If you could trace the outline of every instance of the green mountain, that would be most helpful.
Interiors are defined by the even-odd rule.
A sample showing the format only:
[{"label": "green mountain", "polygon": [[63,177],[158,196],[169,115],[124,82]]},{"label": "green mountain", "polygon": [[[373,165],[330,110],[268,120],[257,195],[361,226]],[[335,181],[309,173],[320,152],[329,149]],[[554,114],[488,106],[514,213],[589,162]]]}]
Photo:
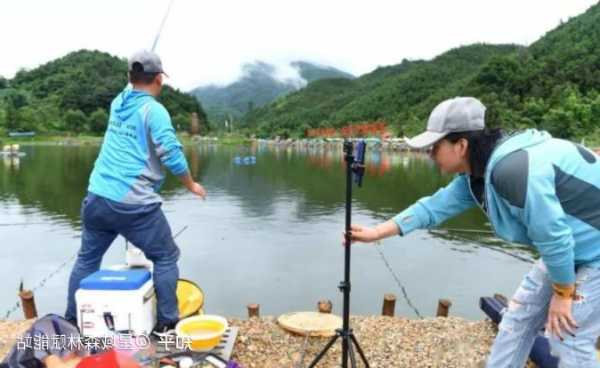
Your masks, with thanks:
[{"label": "green mountain", "polygon": [[260,135],[281,134],[300,134],[307,128],[328,126],[339,127],[349,123],[382,120],[392,124],[400,131],[401,123],[418,119],[411,114],[411,107],[426,100],[433,95],[440,94],[472,77],[481,67],[494,56],[514,53],[519,47],[512,45],[490,45],[478,44],[450,50],[430,61],[405,61],[395,66],[379,68],[372,72],[350,81],[332,80],[324,80],[311,83],[304,89],[279,99],[263,107],[248,113],[245,120],[247,128],[258,129]]},{"label": "green mountain", "polygon": [[[127,61],[99,51],[79,50],[29,71],[21,70],[10,80],[0,78],[0,130],[10,131],[65,132],[83,132],[100,133],[104,132],[108,118],[107,112],[113,98],[127,85]],[[160,99],[170,112],[175,126],[183,131],[189,127],[191,113],[197,113],[201,122],[206,122],[206,116],[198,101],[193,97],[165,85]]]},{"label": "green mountain", "polygon": [[281,76],[276,66],[260,61],[252,63],[247,63],[242,66],[242,76],[234,82],[224,86],[211,85],[197,88],[191,91],[202,103],[206,110],[210,120],[216,122],[241,118],[244,114],[268,103],[281,96],[300,89],[310,82],[327,78],[341,78],[354,79],[352,75],[332,67],[319,65],[303,61],[294,61],[289,64],[290,69],[295,75]]},{"label": "green mountain", "polygon": [[281,98],[248,114],[245,120],[247,130],[256,131],[263,137],[285,134],[302,135],[305,129],[313,127],[338,127],[348,124],[383,119],[397,135],[410,135],[422,129],[431,109],[443,99],[463,95],[471,95],[479,98],[487,105],[487,121],[490,126],[501,126],[509,130],[530,127],[545,129],[560,137],[591,140],[600,144],[600,5],[596,4],[584,13],[556,27],[530,46],[476,44],[453,49],[429,61],[404,62],[398,65],[379,69],[351,81],[341,82],[332,80],[309,84],[306,88]]},{"label": "green mountain", "polygon": [[584,13],[553,29],[529,47],[513,54],[492,59],[465,88],[468,93],[478,96],[488,105],[490,119],[494,124],[511,128],[536,127],[550,131],[553,135],[566,138],[585,139],[600,143],[600,50],[600,4],[595,4]]},{"label": "green mountain", "polygon": [[317,80],[331,78],[340,78],[353,79],[356,77],[349,73],[340,70],[334,67],[322,65],[304,61],[294,61],[290,63],[291,67],[298,71],[299,75],[305,81],[309,83]]}]

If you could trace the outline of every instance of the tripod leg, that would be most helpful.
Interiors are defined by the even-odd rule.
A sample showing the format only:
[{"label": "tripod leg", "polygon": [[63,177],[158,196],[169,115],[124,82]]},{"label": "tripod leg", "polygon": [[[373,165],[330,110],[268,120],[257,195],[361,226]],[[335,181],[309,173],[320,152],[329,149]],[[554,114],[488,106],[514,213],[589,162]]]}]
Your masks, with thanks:
[{"label": "tripod leg", "polygon": [[307,368],[312,368],[316,366],[316,365],[323,357],[335,342],[340,335],[335,334],[337,335],[333,336],[327,344],[310,364]]},{"label": "tripod leg", "polygon": [[364,353],[357,340],[355,336],[352,334],[350,336],[352,340],[352,341],[356,347],[357,350],[366,368],[369,368],[369,364]]},{"label": "tripod leg", "polygon": [[[348,368],[348,352],[350,345],[351,345],[347,335],[342,335],[342,348],[341,363],[341,367],[344,368]],[[344,334],[344,332],[341,333]]]},{"label": "tripod leg", "polygon": [[352,345],[351,341],[348,341],[348,348],[351,365],[351,368],[356,368],[356,360],[354,351]]}]

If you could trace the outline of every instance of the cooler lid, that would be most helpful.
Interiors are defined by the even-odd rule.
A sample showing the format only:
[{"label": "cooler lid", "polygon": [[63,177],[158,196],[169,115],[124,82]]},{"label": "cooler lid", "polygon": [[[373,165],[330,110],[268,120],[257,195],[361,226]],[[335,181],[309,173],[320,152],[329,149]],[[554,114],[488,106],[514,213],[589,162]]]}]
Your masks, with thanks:
[{"label": "cooler lid", "polygon": [[83,279],[80,283],[80,288],[90,290],[134,290],[138,289],[148,281],[151,277],[150,272],[144,268],[139,270],[121,270],[117,271],[113,270],[100,270]]}]

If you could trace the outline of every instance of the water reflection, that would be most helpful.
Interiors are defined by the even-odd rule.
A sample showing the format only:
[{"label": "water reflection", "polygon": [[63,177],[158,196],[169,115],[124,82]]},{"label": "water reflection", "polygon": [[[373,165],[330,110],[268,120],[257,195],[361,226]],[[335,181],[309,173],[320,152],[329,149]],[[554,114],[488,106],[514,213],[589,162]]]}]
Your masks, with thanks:
[{"label": "water reflection", "polygon": [[3,165],[7,170],[18,171],[20,166],[20,157],[16,156],[3,155]]},{"label": "water reflection", "polygon": [[[344,162],[341,147],[267,148],[259,145],[235,147],[218,147],[214,145],[187,146],[185,150],[192,175],[203,183],[212,192],[223,193],[233,197],[247,217],[271,216],[274,212],[274,205],[279,202],[294,204],[291,209],[300,221],[333,213],[343,206],[344,196]],[[89,176],[99,147],[30,146],[25,148],[27,156],[22,159],[1,161],[0,178],[0,198],[16,198],[23,207],[35,207],[51,216],[58,215],[69,219],[74,226],[78,226],[80,202],[86,191]],[[378,151],[369,151],[366,158],[366,173],[363,187],[355,191],[357,207],[370,211],[375,217],[383,219],[392,216],[422,196],[428,195],[447,183],[452,177],[440,174],[427,157],[415,154]],[[484,227],[484,217],[476,211],[472,211],[451,221],[450,226]],[[162,191],[165,201],[174,200],[185,193],[176,178],[168,176]],[[242,155],[256,155],[256,165],[239,166],[232,163],[233,158]]]}]

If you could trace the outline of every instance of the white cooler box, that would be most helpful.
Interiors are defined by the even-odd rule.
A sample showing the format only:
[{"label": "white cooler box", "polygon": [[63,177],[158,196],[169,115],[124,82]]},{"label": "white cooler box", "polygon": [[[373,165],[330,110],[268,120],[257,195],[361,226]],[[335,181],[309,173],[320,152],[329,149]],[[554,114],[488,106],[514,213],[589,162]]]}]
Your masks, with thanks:
[{"label": "white cooler box", "polygon": [[103,337],[117,334],[150,335],[156,321],[156,297],[150,272],[145,269],[134,269],[132,270],[100,270],[82,280],[75,296],[78,314],[78,325],[82,335],[89,337]]}]

